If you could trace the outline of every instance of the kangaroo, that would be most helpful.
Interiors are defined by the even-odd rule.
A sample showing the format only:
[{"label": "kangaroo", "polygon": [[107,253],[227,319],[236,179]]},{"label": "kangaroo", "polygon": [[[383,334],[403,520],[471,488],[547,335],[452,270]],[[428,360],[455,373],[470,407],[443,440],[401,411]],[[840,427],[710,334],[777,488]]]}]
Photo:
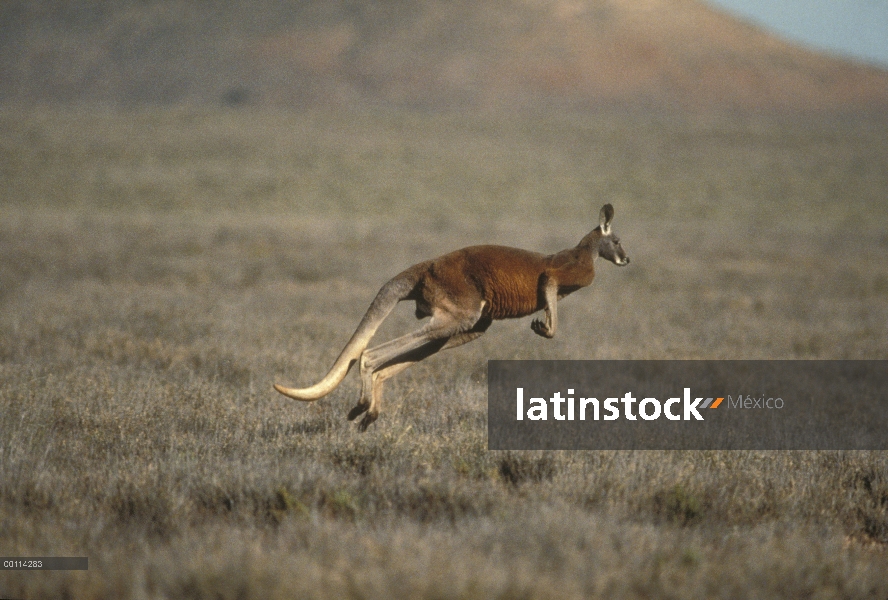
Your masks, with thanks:
[{"label": "kangaroo", "polygon": [[[552,338],[557,330],[557,301],[592,283],[595,275],[594,260],[600,256],[622,267],[630,262],[611,226],[615,210],[606,203],[599,212],[599,226],[584,237],[576,247],[549,255],[509,247],[490,245],[470,246],[410,267],[383,285],[352,336],[326,376],[318,384],[305,388],[273,387],[281,394],[300,401],[314,401],[328,394],[338,386],[358,360],[362,387],[358,403],[347,415],[351,421],[366,413],[358,426],[362,432],[379,417],[383,382],[408,367],[442,350],[458,346],[482,336],[494,320],[525,317],[540,310],[545,310],[545,320],[534,319],[530,328],[541,337]],[[431,317],[430,321],[416,331],[369,349],[367,347],[379,326],[399,301],[414,300],[416,318]]]}]

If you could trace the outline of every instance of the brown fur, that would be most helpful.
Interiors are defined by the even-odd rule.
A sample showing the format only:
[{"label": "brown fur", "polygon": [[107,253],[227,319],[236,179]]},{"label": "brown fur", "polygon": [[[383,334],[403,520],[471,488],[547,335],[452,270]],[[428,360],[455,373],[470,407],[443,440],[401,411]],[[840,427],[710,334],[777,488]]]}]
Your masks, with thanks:
[{"label": "brown fur", "polygon": [[[413,266],[398,274],[383,286],[355,332],[326,377],[313,387],[298,389],[274,385],[277,391],[297,400],[312,401],[324,396],[338,385],[356,360],[360,360],[362,387],[360,400],[348,415],[350,420],[366,412],[361,424],[362,431],[379,416],[382,382],[409,366],[441,350],[461,345],[482,335],[494,320],[523,317],[545,309],[545,321],[537,319],[530,324],[534,332],[545,337],[553,337],[557,327],[557,300],[592,283],[595,275],[594,262],[599,255],[619,265],[628,264],[629,260],[610,227],[614,209],[608,204],[601,209],[599,226],[583,238],[576,247],[549,255],[509,247],[488,245],[467,247]],[[418,330],[370,349],[366,349],[377,328],[399,301],[410,300],[416,302],[416,318],[431,317],[430,321]]]}]

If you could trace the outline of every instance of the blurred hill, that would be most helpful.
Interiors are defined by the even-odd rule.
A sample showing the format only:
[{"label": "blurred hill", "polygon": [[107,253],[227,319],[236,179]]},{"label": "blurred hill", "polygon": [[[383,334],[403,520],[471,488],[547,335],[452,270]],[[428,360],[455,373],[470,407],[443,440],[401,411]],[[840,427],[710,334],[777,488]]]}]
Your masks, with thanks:
[{"label": "blurred hill", "polygon": [[146,1],[7,1],[0,4],[0,102],[95,102],[113,105],[196,103],[301,106],[371,103],[428,108],[466,108],[470,109],[625,106],[650,108],[787,110],[883,110],[888,108],[888,72],[807,51],[717,11],[697,0],[368,0],[236,1],[225,3]]}]

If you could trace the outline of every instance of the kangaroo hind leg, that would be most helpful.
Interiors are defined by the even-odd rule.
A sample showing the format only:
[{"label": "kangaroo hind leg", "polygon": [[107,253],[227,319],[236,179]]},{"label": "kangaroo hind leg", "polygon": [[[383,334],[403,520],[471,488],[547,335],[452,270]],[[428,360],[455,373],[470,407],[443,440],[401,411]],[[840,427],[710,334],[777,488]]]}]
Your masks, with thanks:
[{"label": "kangaroo hind leg", "polygon": [[408,366],[437,352],[451,336],[459,332],[459,322],[447,315],[443,317],[436,316],[425,326],[413,332],[364,351],[360,359],[361,395],[358,403],[348,415],[352,419],[365,412],[367,413],[359,426],[362,432],[379,416],[379,398],[374,395],[374,374],[390,363],[394,364],[409,363],[395,372],[399,372]]},{"label": "kangaroo hind leg", "polygon": [[460,320],[449,314],[437,315],[424,327],[412,333],[365,351],[360,360],[362,387],[360,401],[349,413],[348,417],[351,421],[361,414],[366,413],[360,424],[361,432],[378,418],[381,405],[383,382],[416,363],[444,349],[461,345],[478,337],[484,333],[491,323],[490,319],[480,319],[480,307],[477,314],[473,314],[469,320]]},{"label": "kangaroo hind leg", "polygon": [[369,385],[362,384],[362,391],[358,404],[348,413],[348,419],[353,420],[362,414],[366,413],[360,424],[360,430],[365,431],[369,425],[377,419],[381,408],[382,397],[384,382],[414,364],[440,351],[450,338],[441,338],[427,343],[421,347],[397,357],[384,366],[373,371],[369,375],[370,381]]}]

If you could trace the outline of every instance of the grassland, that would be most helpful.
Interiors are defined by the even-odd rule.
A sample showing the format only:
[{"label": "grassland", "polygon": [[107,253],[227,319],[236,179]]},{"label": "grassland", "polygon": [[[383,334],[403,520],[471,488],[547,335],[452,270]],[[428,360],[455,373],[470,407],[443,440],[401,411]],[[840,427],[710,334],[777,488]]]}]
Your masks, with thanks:
[{"label": "grassland", "polygon": [[[384,112],[149,110],[134,112],[7,108],[0,118],[0,556],[87,555],[89,572],[0,572],[0,597],[17,598],[776,598],[886,598],[888,588],[888,454],[875,452],[493,452],[486,450],[486,360],[490,358],[888,358],[888,121],[862,118],[692,118],[604,114],[507,117]],[[633,260],[625,270],[602,265],[596,283],[561,304],[559,336],[549,342],[532,334],[527,320],[498,323],[480,340],[416,366],[390,382],[381,419],[364,435],[343,418],[358,394],[355,377],[316,405],[293,404],[270,390],[274,381],[305,385],[325,373],[382,282],[409,264],[463,245],[488,241],[553,252],[573,244],[594,225],[603,202],[616,205],[615,226]],[[378,333],[381,340],[416,325],[406,305]]]}]

